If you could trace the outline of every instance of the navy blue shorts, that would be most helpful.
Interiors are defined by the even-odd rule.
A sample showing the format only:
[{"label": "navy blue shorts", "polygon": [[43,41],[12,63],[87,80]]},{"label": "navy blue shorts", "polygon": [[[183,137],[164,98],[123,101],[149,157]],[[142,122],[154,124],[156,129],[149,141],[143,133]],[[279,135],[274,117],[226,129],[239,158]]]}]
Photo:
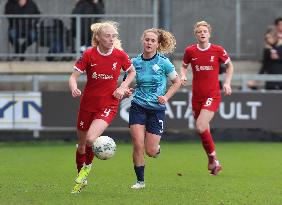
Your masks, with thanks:
[{"label": "navy blue shorts", "polygon": [[143,107],[133,102],[132,101],[129,113],[129,126],[136,124],[145,125],[146,129],[147,132],[161,136],[162,136],[163,131],[164,127],[165,114],[165,110],[155,110],[143,108]]}]

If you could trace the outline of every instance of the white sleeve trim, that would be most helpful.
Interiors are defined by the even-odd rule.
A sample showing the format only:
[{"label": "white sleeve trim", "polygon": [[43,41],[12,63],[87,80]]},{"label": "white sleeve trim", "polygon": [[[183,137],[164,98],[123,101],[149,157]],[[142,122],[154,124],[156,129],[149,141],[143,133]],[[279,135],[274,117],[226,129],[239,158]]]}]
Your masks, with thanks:
[{"label": "white sleeve trim", "polygon": [[187,64],[183,62],[185,61],[182,61],[183,65],[187,66],[188,64],[189,66],[189,63]]},{"label": "white sleeve trim", "polygon": [[74,69],[81,73],[85,73],[83,71],[78,68],[79,67],[74,66]]},{"label": "white sleeve trim", "polygon": [[228,58],[224,63],[225,64],[229,63],[231,60],[229,57]]},{"label": "white sleeve trim", "polygon": [[131,64],[125,72],[129,71],[133,65]]},{"label": "white sleeve trim", "polygon": [[175,70],[171,72],[167,75],[170,80],[175,80],[173,79],[177,78],[178,74]]}]

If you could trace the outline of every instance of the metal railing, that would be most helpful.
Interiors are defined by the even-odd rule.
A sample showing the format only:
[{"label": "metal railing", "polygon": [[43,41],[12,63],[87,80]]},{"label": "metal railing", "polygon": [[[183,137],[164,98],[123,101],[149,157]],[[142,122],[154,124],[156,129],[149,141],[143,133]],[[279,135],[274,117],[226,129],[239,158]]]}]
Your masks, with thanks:
[{"label": "metal railing", "polygon": [[[41,85],[43,83],[53,83],[51,84],[58,83],[67,83],[69,79],[69,75],[0,75],[0,82],[5,84],[10,83],[14,84],[17,83],[25,84],[29,84],[31,86],[25,86],[26,89],[26,87],[30,87],[30,91],[40,91],[42,90]],[[265,91],[264,87],[261,85],[265,82],[274,82],[281,81],[282,83],[282,74],[262,74],[264,75],[256,74],[235,74],[233,77],[232,81],[232,85],[235,89],[239,89],[242,91],[249,91],[250,89],[248,85],[249,80],[250,81],[258,81],[260,86],[259,85],[259,90],[264,91]],[[83,76],[77,80],[79,81],[77,82],[85,82],[87,77]],[[220,75],[218,80],[224,80],[224,75]],[[188,76],[188,81],[191,85],[191,76]],[[120,80],[121,82],[122,77],[121,75]],[[188,86],[189,88],[189,83]]]},{"label": "metal railing", "polygon": [[1,42],[4,42],[0,49],[0,58],[4,60],[23,60],[28,57],[31,60],[66,60],[75,58],[79,58],[81,54],[87,47],[91,46],[91,42],[92,34],[90,29],[90,25],[100,19],[117,21],[120,25],[119,33],[122,41],[131,42],[130,45],[122,45],[129,55],[133,56],[137,54],[140,46],[140,37],[144,29],[151,27],[158,27],[158,22],[157,9],[154,9],[152,14],[112,14],[78,15],[63,14],[57,15],[0,15],[0,24],[3,25],[0,37]]}]

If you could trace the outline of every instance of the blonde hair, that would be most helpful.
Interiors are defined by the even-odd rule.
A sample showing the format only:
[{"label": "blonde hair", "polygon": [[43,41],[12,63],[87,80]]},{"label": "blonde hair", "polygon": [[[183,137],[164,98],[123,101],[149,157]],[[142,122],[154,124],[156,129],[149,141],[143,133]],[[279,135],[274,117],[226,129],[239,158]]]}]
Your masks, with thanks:
[{"label": "blonde hair", "polygon": [[[99,42],[97,36],[99,36],[101,34],[101,30],[106,27],[110,27],[113,28],[118,34],[118,23],[113,21],[104,21],[106,22],[101,22],[92,24],[90,28],[93,33],[92,38],[92,46],[95,47],[99,45]],[[118,49],[122,50],[121,41],[118,37],[114,42],[114,47]]]},{"label": "blonde hair", "polygon": [[175,38],[172,33],[169,32],[164,30],[155,28],[151,28],[144,31],[142,36],[141,40],[143,40],[146,34],[150,32],[151,32],[157,35],[158,37],[158,41],[159,45],[157,49],[157,51],[158,51],[164,54],[171,53],[175,50],[176,45],[176,41]]},{"label": "blonde hair", "polygon": [[198,27],[203,26],[207,27],[209,31],[210,35],[211,34],[212,28],[210,24],[209,24],[205,21],[200,21],[195,24],[194,25],[194,35],[197,33]]}]

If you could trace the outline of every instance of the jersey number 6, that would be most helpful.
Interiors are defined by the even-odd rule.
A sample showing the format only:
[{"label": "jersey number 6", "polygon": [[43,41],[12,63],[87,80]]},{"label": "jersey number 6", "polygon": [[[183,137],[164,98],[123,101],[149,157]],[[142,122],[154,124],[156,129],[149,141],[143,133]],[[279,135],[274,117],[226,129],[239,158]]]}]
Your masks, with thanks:
[{"label": "jersey number 6", "polygon": [[211,105],[213,100],[213,98],[207,98],[207,99],[204,106],[207,107]]}]

